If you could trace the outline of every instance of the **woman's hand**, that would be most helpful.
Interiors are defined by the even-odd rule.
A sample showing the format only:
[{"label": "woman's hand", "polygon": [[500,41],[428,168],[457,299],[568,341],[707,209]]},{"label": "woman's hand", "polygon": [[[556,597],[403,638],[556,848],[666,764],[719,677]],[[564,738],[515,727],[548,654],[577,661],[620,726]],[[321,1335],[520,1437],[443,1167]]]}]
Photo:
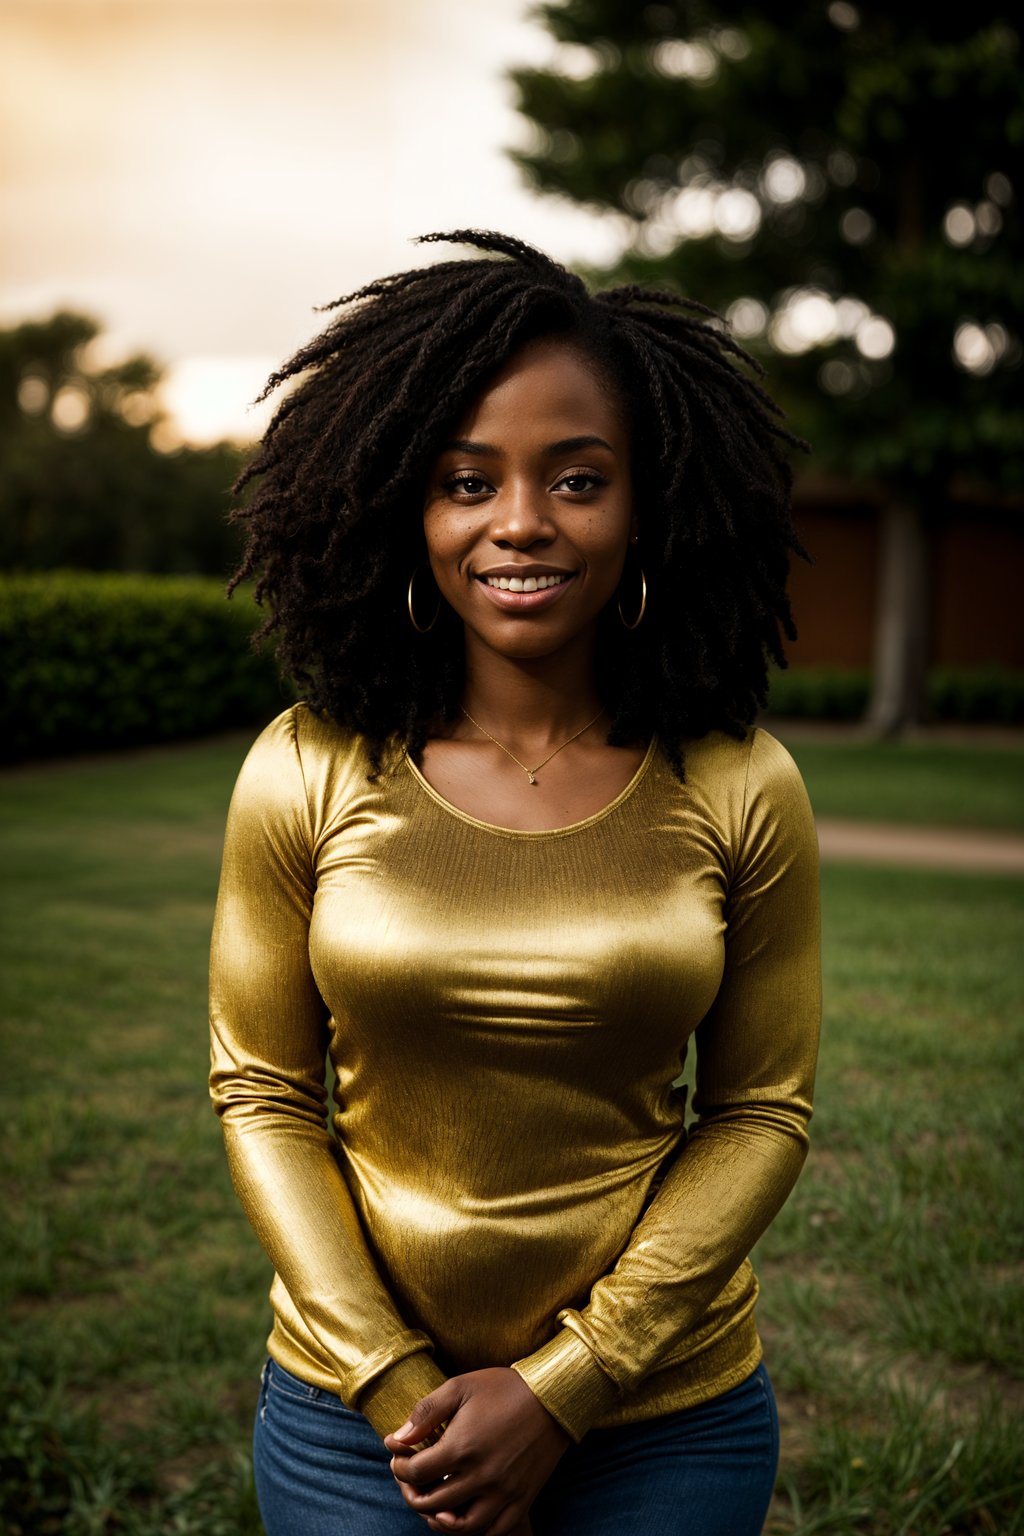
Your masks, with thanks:
[{"label": "woman's hand", "polygon": [[[425,1518],[430,1530],[479,1536],[529,1536],[528,1510],[571,1441],[516,1372],[506,1368],[489,1368],[454,1377],[416,1404],[407,1423],[383,1442],[393,1454],[392,1469],[407,1505]],[[440,1439],[415,1453],[410,1448],[444,1429]]]}]

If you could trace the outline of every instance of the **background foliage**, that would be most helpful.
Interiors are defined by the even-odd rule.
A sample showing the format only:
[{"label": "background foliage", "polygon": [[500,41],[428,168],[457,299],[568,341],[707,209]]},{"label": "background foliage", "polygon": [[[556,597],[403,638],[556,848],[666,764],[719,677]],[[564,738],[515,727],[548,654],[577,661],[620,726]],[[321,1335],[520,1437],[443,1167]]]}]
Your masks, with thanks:
[{"label": "background foliage", "polygon": [[589,276],[601,282],[635,281],[675,287],[724,313],[735,335],[768,362],[771,387],[822,464],[879,507],[880,541],[873,686],[866,719],[883,735],[919,722],[927,708],[932,527],[954,501],[981,508],[1024,488],[1024,443],[1017,407],[1024,298],[1024,242],[1014,179],[1024,140],[1024,89],[1018,21],[1004,4],[937,8],[918,0],[895,7],[849,1],[673,0],[637,6],[630,0],[560,0],[535,9],[557,45],[553,66],[513,72],[519,108],[532,128],[533,143],[513,156],[535,187],[609,215],[621,236],[621,258]]},{"label": "background foliage", "polygon": [[[931,722],[959,721],[1007,725],[1024,724],[1024,673],[996,666],[967,668],[932,668],[927,679],[927,714]],[[830,721],[858,721],[863,715],[871,694],[872,679],[868,669],[817,667],[797,667],[771,673],[768,706],[769,714],[785,718]]]},{"label": "background foliage", "polygon": [[26,323],[0,333],[0,567],[28,570],[69,566],[90,569],[227,574],[237,562],[240,537],[225,521],[228,490],[241,467],[241,450],[230,443],[160,452],[156,445],[168,441],[157,393],[162,371],[152,359],[140,354],[112,367],[94,362],[100,327],[86,316],[63,312],[43,321]]},{"label": "background foliage", "polygon": [[1005,5],[936,8],[919,0],[895,7],[859,3],[733,4],[702,0],[636,5],[629,0],[566,0],[537,7],[536,15],[563,47],[552,69],[514,71],[519,108],[535,129],[534,146],[513,156],[537,188],[620,217],[626,245],[622,259],[600,279],[667,282],[727,312],[738,334],[772,359],[772,376],[819,458],[849,474],[945,490],[958,472],[1004,487],[1024,485],[1024,448],[1015,401],[1024,297],[1024,239],[1012,176],[1024,143],[1024,87],[1017,26]]},{"label": "background foliage", "polygon": [[0,688],[0,757],[14,758],[179,738],[227,728],[273,714],[288,702],[268,658],[252,652],[249,641],[260,617],[250,595],[241,591],[228,604],[222,583],[209,578],[54,572],[0,576],[0,650],[5,658]]}]

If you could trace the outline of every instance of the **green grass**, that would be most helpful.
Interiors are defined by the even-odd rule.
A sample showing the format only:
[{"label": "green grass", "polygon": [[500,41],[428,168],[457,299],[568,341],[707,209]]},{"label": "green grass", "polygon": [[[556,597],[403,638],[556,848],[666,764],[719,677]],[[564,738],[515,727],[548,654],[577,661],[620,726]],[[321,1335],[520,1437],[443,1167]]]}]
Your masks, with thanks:
[{"label": "green grass", "polygon": [[1024,734],[1019,745],[983,746],[923,741],[812,740],[797,732],[789,739],[783,722],[770,727],[784,741],[801,769],[817,816],[1006,830],[1024,832]]},{"label": "green grass", "polygon": [[796,1433],[786,1458],[774,1531],[887,1533],[1008,1532],[1024,1530],[1024,1131],[1015,1085],[1024,1038],[1024,980],[1019,963],[1024,882],[836,866],[823,870],[826,1017],[811,1158],[797,1191],[759,1247],[757,1259],[764,1287],[761,1315],[774,1374]]},{"label": "green grass", "polygon": [[[0,1102],[5,1207],[12,1213],[1,1249],[0,1527],[11,1536],[201,1536],[255,1536],[259,1531],[246,1452],[266,1325],[268,1271],[230,1191],[217,1126],[206,1101],[205,963],[223,817],[242,743],[237,739],[22,770],[0,777],[0,860],[6,876],[0,960],[5,1046]],[[783,1415],[784,1463],[769,1529],[778,1536],[1012,1536],[1024,1532],[1023,1148],[1018,1086],[1024,982],[1018,960],[1024,881],[832,866],[824,869],[826,1024],[811,1160],[794,1196],[760,1246],[761,1320]]]},{"label": "green grass", "polygon": [[10,1225],[0,1252],[0,1285],[6,1326],[0,1349],[0,1528],[11,1533],[219,1536],[260,1530],[246,1457],[247,1428],[267,1319],[267,1265],[249,1237],[227,1183],[219,1134],[206,1098],[205,958],[227,798],[244,746],[236,739],[16,771],[0,777],[0,830],[4,879],[2,972],[4,1040],[2,1173]]}]

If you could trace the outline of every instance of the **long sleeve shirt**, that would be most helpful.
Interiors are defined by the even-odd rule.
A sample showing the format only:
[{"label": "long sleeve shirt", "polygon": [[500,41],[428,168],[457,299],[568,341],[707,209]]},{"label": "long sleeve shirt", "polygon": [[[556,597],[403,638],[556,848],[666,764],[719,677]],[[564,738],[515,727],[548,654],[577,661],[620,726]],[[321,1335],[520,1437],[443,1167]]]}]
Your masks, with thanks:
[{"label": "long sleeve shirt", "polygon": [[[761,1358],[753,1311],[758,1287],[746,1256],[789,1193],[805,1157],[820,1008],[816,837],[805,791],[788,753],[760,729],[741,742],[717,733],[687,744],[682,783],[653,742],[631,783],[603,811],[554,832],[517,832],[478,821],[445,801],[405,756],[373,781],[363,740],[298,705],[265,729],[242,768],[229,815],[211,962],[212,1096],[222,1121],[234,1187],[275,1269],[270,1354],[300,1378],[335,1391],[385,1434],[450,1373],[510,1364],[569,1433],[655,1416],[702,1401],[742,1381]],[[696,1049],[695,1121],[687,1132],[684,1097],[675,1086],[690,1044]],[[334,1116],[329,1118],[325,1063],[333,1069]]]}]

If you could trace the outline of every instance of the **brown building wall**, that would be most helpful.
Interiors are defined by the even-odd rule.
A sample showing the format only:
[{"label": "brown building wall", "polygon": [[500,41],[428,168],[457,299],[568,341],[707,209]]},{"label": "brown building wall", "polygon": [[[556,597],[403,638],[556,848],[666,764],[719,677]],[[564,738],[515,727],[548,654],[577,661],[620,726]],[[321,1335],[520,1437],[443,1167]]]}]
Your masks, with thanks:
[{"label": "brown building wall", "polygon": [[931,631],[933,664],[948,666],[1000,665],[1024,669],[1024,527],[1008,519],[1001,521],[958,518],[939,530],[933,553]]},{"label": "brown building wall", "polygon": [[[965,508],[955,509],[932,527],[930,661],[937,666],[966,667],[992,664],[1024,669],[1024,517]],[[799,535],[814,563],[794,560],[789,589],[799,638],[788,650],[793,666],[871,667],[879,550],[878,520],[875,508],[855,504],[835,505],[799,499],[794,514]]]},{"label": "brown building wall", "polygon": [[878,550],[877,522],[873,508],[829,509],[799,506],[795,514],[797,531],[814,564],[794,560],[789,589],[799,639],[788,648],[792,666],[868,667],[871,663]]}]

